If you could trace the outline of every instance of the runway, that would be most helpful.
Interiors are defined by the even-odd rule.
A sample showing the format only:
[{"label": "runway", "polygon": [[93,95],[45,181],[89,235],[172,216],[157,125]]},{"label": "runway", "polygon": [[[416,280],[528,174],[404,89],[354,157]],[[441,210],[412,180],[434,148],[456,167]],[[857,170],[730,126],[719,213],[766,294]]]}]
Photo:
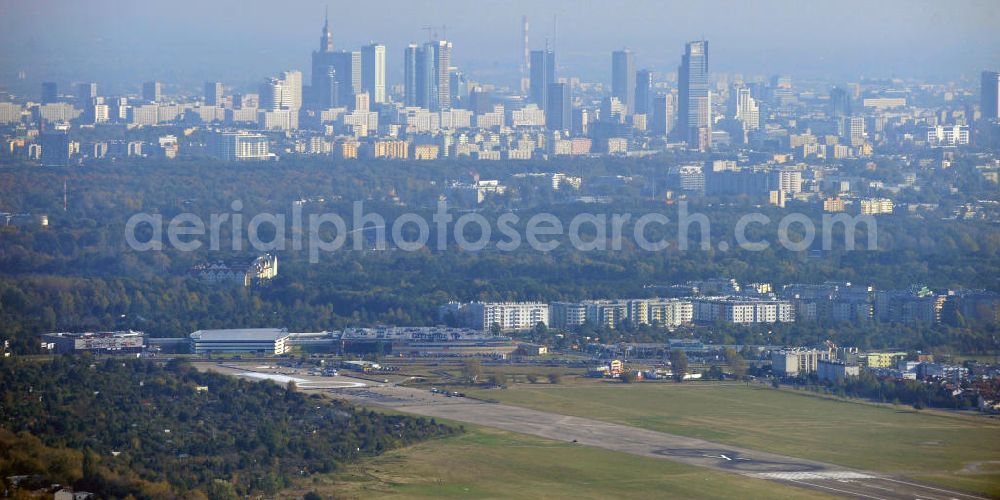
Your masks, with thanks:
[{"label": "runway", "polygon": [[900,499],[967,500],[986,498],[937,486],[922,484],[882,473],[858,470],[810,460],[725,445],[704,440],[585,418],[557,414],[508,405],[483,402],[466,398],[450,398],[423,390],[391,386],[366,388],[362,390],[342,389],[331,391],[332,395],[368,405],[383,406],[408,413],[497,428],[585,446],[592,446],[651,458],[662,459],[799,486],[834,496],[880,500]]},{"label": "runway", "polygon": [[204,368],[240,376],[263,379],[286,375],[304,391],[321,393],[367,406],[382,407],[413,414],[496,428],[584,446],[591,446],[656,459],[664,459],[687,464],[806,488],[834,496],[874,500],[916,499],[939,500],[986,500],[984,497],[932,485],[923,484],[885,473],[859,470],[816,461],[721,444],[700,439],[596,420],[459,397],[449,397],[426,390],[368,381],[347,376],[319,377],[299,373],[279,374],[275,370],[261,371],[242,367],[205,364]]}]

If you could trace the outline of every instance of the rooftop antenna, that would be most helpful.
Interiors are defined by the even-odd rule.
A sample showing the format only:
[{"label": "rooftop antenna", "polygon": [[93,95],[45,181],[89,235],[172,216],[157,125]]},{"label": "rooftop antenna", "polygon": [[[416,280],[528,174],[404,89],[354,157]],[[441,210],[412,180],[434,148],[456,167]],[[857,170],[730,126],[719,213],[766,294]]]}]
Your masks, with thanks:
[{"label": "rooftop antenna", "polygon": [[522,19],[523,51],[523,59],[521,65],[521,92],[523,93],[527,92],[530,67],[529,40],[529,24],[527,15],[523,15]]}]

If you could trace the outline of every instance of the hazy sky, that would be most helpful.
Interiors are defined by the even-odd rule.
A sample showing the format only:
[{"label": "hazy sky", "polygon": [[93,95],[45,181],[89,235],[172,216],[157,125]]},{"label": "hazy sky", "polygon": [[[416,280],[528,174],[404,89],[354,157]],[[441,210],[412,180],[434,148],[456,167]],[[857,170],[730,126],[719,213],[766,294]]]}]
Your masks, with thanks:
[{"label": "hazy sky", "polygon": [[[675,71],[685,41],[704,37],[710,41],[710,70],[758,75],[777,73],[848,80],[863,76],[910,76],[956,79],[976,75],[984,68],[1000,68],[1000,0],[855,0],[665,1],[517,0],[488,2],[472,0],[401,1],[249,0],[0,0],[0,82],[35,89],[39,81],[53,79],[65,86],[74,81],[96,80],[105,92],[137,89],[140,81],[150,79],[194,87],[204,80],[221,80],[230,85],[247,86],[283,69],[300,69],[309,77],[309,53],[317,47],[325,8],[328,4],[335,47],[355,50],[372,39],[387,44],[390,84],[400,80],[402,53],[407,42],[427,40],[426,25],[447,26],[447,38],[454,42],[453,64],[480,80],[514,83],[521,59],[521,15],[529,16],[531,48],[541,48],[553,32],[553,16],[556,20],[556,47],[559,76],[579,76],[590,81],[610,81],[610,50],[627,47],[635,51],[637,67],[663,71]],[[15,82],[19,70],[27,72],[25,82]]]}]

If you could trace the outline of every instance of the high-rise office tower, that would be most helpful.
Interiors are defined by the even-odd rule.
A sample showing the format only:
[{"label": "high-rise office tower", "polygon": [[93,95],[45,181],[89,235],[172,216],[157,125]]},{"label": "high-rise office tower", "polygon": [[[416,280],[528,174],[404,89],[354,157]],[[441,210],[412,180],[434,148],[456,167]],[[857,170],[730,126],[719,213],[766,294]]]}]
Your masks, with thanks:
[{"label": "high-rise office tower", "polygon": [[327,15],[325,20],[320,40],[320,48],[312,53],[311,82],[313,98],[312,106],[317,109],[327,109],[333,107],[348,107],[353,105],[355,94],[361,91],[361,52],[335,51]]},{"label": "high-rise office tower", "polygon": [[635,113],[635,80],[636,76],[635,72],[634,53],[630,50],[626,49],[612,52],[612,96],[617,98],[625,107],[625,114],[628,115]]},{"label": "high-rise office tower", "polygon": [[296,112],[302,107],[302,75],[300,71],[294,70],[290,71],[286,71],[281,74],[282,80],[285,82],[286,92],[283,96],[282,102],[282,106],[286,109]]},{"label": "high-rise office tower", "polygon": [[[428,42],[418,49],[413,43],[406,49],[406,91],[407,105],[421,107],[435,111],[451,109],[451,57],[452,43],[442,40]],[[414,89],[411,96],[410,88]]]},{"label": "high-rise office tower", "polygon": [[834,87],[830,92],[830,114],[832,117],[841,118],[848,116],[852,114],[850,97],[846,90],[839,87]]},{"label": "high-rise office tower", "polygon": [[368,93],[373,103],[382,103],[386,102],[386,45],[373,43],[362,48],[361,53],[361,84],[362,90]]},{"label": "high-rise office tower", "polygon": [[69,164],[70,158],[70,141],[68,132],[63,129],[58,130],[46,130],[42,132],[39,137],[39,141],[41,145],[41,164],[44,166],[65,166]]},{"label": "high-rise office tower", "polygon": [[157,81],[151,81],[147,82],[144,82],[142,88],[142,97],[144,101],[153,102],[159,102],[161,98],[161,83]]},{"label": "high-rise office tower", "polygon": [[415,70],[416,80],[416,98],[415,103],[418,107],[429,109],[431,105],[432,98],[434,91],[434,69],[433,71],[434,61],[433,50],[431,50],[429,44],[426,44],[417,50]]},{"label": "high-rise office tower", "polygon": [[297,114],[302,104],[302,87],[300,71],[285,71],[278,77],[271,77],[262,84],[259,91],[259,107],[263,110],[275,111],[284,110]]},{"label": "high-rise office tower", "polygon": [[796,101],[796,97],[793,91],[792,77],[788,75],[772,75],[770,83],[767,89],[771,103],[775,106],[781,107],[788,106]]},{"label": "high-rise office tower", "polygon": [[204,94],[205,104],[209,106],[218,106],[222,105],[223,91],[223,87],[221,82],[206,82],[204,85]]},{"label": "high-rise office tower", "polygon": [[406,47],[404,54],[404,105],[409,107],[418,106],[418,78],[417,74],[418,58],[421,51],[416,44],[412,43]]},{"label": "high-rise office tower", "polygon": [[664,136],[670,134],[673,129],[673,123],[675,115],[674,101],[672,94],[659,95],[653,99],[650,112],[650,121],[648,127],[652,133]]},{"label": "high-rise office tower", "polygon": [[750,89],[741,84],[733,87],[730,97],[729,108],[729,115],[740,122],[742,122],[744,131],[757,130],[759,127],[759,106],[757,102],[751,95]]},{"label": "high-rise office tower", "polygon": [[547,104],[546,93],[549,85],[555,82],[555,55],[553,51],[547,49],[545,50],[536,50],[530,52],[530,71],[529,94],[529,100],[543,109]]},{"label": "high-rise office tower", "polygon": [[491,112],[493,109],[492,94],[488,91],[486,91],[479,87],[476,87],[469,92],[469,103],[467,107],[469,110],[476,114],[482,114]]},{"label": "high-rise office tower", "polygon": [[435,111],[450,109],[451,105],[450,76],[452,43],[442,40],[428,43],[433,54],[433,79],[434,89],[430,109]]},{"label": "high-rise office tower", "polygon": [[646,68],[636,73],[635,96],[635,114],[649,114],[650,109],[652,102],[652,72]]},{"label": "high-rise office tower", "polygon": [[674,131],[677,139],[684,141],[691,145],[698,145],[700,138],[710,136],[711,118],[711,106],[708,71],[708,42],[704,40],[686,43],[685,53],[682,57],[682,62],[678,70],[678,108],[677,121]]},{"label": "high-rise office tower", "polygon": [[284,82],[279,77],[270,77],[262,83],[259,89],[259,109],[269,111],[276,111],[280,110],[284,95],[286,91]]},{"label": "high-rise office tower", "polygon": [[85,109],[92,104],[97,96],[97,84],[93,82],[84,82],[76,84],[76,97],[78,106],[82,109]]},{"label": "high-rise office tower", "polygon": [[469,80],[466,75],[455,67],[449,68],[449,80],[450,100],[451,106],[458,108],[464,108],[468,105],[469,87]]},{"label": "high-rise office tower", "polygon": [[41,85],[41,100],[42,104],[55,103],[58,99],[58,87],[56,82],[43,82]]},{"label": "high-rise office tower", "polygon": [[548,101],[545,108],[546,120],[546,127],[551,130],[568,131],[572,128],[572,109],[571,86],[567,83],[552,83],[547,90],[546,95]]},{"label": "high-rise office tower", "polygon": [[845,118],[842,125],[843,129],[842,137],[848,141],[851,146],[858,146],[864,144],[866,140],[865,120],[863,116],[851,116]]},{"label": "high-rise office tower", "polygon": [[987,120],[996,120],[1000,119],[1000,73],[993,71],[983,71],[981,78],[981,99],[982,117]]}]

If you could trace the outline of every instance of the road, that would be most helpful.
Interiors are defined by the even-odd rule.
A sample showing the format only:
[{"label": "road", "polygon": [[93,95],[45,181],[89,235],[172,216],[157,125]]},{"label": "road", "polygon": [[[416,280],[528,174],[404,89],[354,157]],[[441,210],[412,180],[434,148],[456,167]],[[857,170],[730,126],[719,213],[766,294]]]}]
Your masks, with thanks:
[{"label": "road", "polygon": [[[591,419],[564,415],[461,397],[449,397],[426,390],[372,382],[343,376],[328,378],[294,375],[301,380],[296,382],[301,390],[320,392],[368,406],[380,406],[412,414],[446,419],[627,453],[650,458],[662,459],[804,487],[835,496],[880,500],[901,499],[968,500],[985,498],[942,487],[923,484],[883,473],[852,469],[831,464],[716,443],[704,440]],[[246,368],[209,366],[213,369],[246,376]]]}]

